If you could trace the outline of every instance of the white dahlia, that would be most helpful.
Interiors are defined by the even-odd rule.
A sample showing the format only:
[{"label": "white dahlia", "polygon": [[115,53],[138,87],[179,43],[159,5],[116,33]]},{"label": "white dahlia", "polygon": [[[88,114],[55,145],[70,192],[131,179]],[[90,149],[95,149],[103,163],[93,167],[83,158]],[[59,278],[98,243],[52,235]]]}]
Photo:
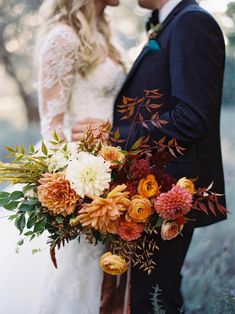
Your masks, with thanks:
[{"label": "white dahlia", "polygon": [[105,161],[103,157],[99,156],[95,156],[85,152],[80,152],[76,160],[71,160],[68,164],[66,172],[66,178],[70,183],[71,187],[75,190],[78,195],[83,198],[86,195],[93,195],[100,196],[105,189],[109,188],[109,184],[111,180],[111,174],[110,163]]}]

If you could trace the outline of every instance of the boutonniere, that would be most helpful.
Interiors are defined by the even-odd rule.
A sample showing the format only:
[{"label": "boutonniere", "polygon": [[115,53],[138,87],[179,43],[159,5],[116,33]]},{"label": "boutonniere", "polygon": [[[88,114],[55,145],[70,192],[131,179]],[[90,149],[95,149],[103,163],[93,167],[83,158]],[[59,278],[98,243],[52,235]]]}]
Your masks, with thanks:
[{"label": "boutonniere", "polygon": [[148,33],[148,37],[149,39],[147,47],[148,47],[149,51],[158,51],[160,50],[160,46],[158,42],[157,43],[157,39],[160,34],[162,29],[162,25],[160,23],[155,25],[153,24],[151,24]]}]

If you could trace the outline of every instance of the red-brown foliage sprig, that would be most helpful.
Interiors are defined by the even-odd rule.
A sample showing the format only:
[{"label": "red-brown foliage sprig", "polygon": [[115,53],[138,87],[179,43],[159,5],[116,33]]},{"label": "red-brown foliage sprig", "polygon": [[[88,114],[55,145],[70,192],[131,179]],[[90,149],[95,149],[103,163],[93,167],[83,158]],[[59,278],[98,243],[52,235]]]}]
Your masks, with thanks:
[{"label": "red-brown foliage sprig", "polygon": [[[160,101],[163,95],[159,89],[152,90],[144,90],[144,96],[140,98],[135,98],[127,97],[123,96],[122,103],[118,105],[117,111],[122,114],[121,120],[129,120],[130,126],[129,132],[126,139],[120,139],[120,131],[118,128],[110,137],[111,142],[115,145],[125,143],[125,150],[129,147],[129,143],[133,129],[136,124],[141,124],[144,128],[149,129],[150,124],[155,127],[159,129],[169,122],[161,119],[158,109],[160,109],[163,105]],[[171,155],[175,158],[177,157],[177,154],[183,155],[184,148],[177,143],[176,139],[172,139],[167,142],[165,137],[158,141],[153,141],[156,146],[148,145],[150,137],[148,136],[140,139],[135,143],[129,151],[133,154],[144,153],[150,156],[151,152],[154,148],[160,152],[165,151],[169,151]],[[144,119],[146,111],[148,114],[148,119]]]},{"label": "red-brown foliage sprig", "polygon": [[91,152],[96,152],[100,151],[101,148],[104,143],[108,143],[108,139],[111,128],[111,123],[108,121],[101,125],[97,128],[93,129],[90,126],[84,134],[82,138],[79,139],[80,144],[80,148],[84,151]]},{"label": "red-brown foliage sprig", "polygon": [[222,214],[224,215],[228,213],[228,211],[224,206],[219,203],[219,197],[223,196],[223,195],[216,193],[211,190],[213,186],[213,182],[207,187],[202,187],[196,190],[194,197],[193,209],[197,210],[202,211],[208,215],[210,211],[211,212],[216,216],[216,210],[217,210]]},{"label": "red-brown foliage sprig", "polygon": [[172,156],[176,158],[177,158],[177,154],[182,155],[184,155],[184,151],[187,149],[185,148],[180,145],[179,144],[176,139],[172,139],[168,141],[166,136],[163,137],[163,138],[158,141],[154,141],[155,145],[156,143],[156,149],[157,147],[158,151],[169,151]]},{"label": "red-brown foliage sprig", "polygon": [[[163,106],[155,101],[161,99],[163,95],[158,88],[154,90],[144,90],[144,96],[140,98],[132,98],[123,96],[122,103],[118,105],[118,112],[122,114],[121,120],[129,120],[130,124],[131,124],[128,136],[125,145],[125,149],[127,148],[129,143],[131,134],[133,130],[135,124],[139,123],[145,128],[149,129],[148,123],[150,123],[155,127],[160,128],[169,121],[161,120],[160,117],[159,112],[156,112],[156,110]],[[151,115],[150,119],[144,119],[144,112],[148,111]],[[154,113],[151,111],[154,110]],[[117,135],[116,138],[117,141]]]}]

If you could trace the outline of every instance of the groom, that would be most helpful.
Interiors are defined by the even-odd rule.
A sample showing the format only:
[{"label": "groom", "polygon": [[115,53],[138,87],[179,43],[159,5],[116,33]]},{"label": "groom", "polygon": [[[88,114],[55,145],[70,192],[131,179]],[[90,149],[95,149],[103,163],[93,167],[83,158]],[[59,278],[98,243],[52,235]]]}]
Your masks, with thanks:
[{"label": "groom", "polygon": [[[131,145],[142,136],[149,135],[156,141],[164,136],[175,138],[187,149],[184,155],[173,161],[167,166],[166,171],[177,178],[186,176],[190,178],[199,177],[198,186],[207,186],[214,180],[214,190],[219,193],[224,194],[224,185],[220,143],[220,133],[219,126],[224,67],[225,50],[222,32],[212,16],[201,8],[195,0],[139,0],[140,6],[154,11],[147,25],[148,30],[160,23],[161,27],[154,39],[156,43],[151,50],[147,44],[134,64],[115,102],[114,119],[114,128],[120,128],[122,138],[127,138],[130,127],[127,120],[121,120],[121,115],[118,111],[117,105],[122,102],[122,96],[135,98],[143,96],[144,90],[160,89],[164,97],[160,100],[163,104],[160,114],[160,118],[169,122],[160,130],[148,124],[149,129],[144,128],[137,124],[131,137]],[[159,302],[167,314],[180,313],[183,308],[183,299],[180,291],[181,281],[181,270],[193,233],[194,228],[209,225],[224,219],[222,215],[206,215],[201,212],[194,212],[193,220],[186,225],[182,236],[170,241],[159,240],[160,251],[155,256],[157,266],[155,271],[149,276],[136,268],[132,268],[131,279],[131,314],[152,314],[153,310],[151,298],[155,287],[158,286],[161,291],[159,298]],[[221,203],[225,206],[225,199],[221,197]]]},{"label": "groom", "polygon": [[[166,136],[177,139],[187,150],[185,154],[168,165],[166,171],[178,178],[185,176],[189,178],[199,177],[198,186],[207,186],[214,180],[214,190],[219,193],[224,194],[224,185],[220,143],[220,113],[223,79],[225,51],[223,35],[215,20],[193,0],[139,0],[140,6],[154,11],[147,26],[148,30],[153,25],[161,24],[160,32],[157,36],[156,40],[160,48],[150,50],[147,45],[143,50],[132,68],[116,100],[116,106],[121,103],[123,95],[130,97],[142,97],[144,89],[150,90],[159,89],[163,92],[161,119],[169,121],[161,130],[149,125],[149,129],[142,128],[139,123],[133,133],[131,145],[141,136],[149,135],[156,140]],[[151,293],[157,284],[162,292],[159,297],[162,305],[167,314],[179,313],[183,306],[183,300],[180,292],[181,276],[180,272],[190,243],[194,228],[211,224],[223,219],[222,215],[206,215],[200,212],[194,214],[195,222],[188,223],[184,231],[184,236],[168,242],[161,241],[160,250],[156,258],[157,268],[149,277],[137,269],[133,268],[131,276],[131,314],[146,314],[153,313],[151,301]],[[114,121],[114,127],[120,127],[122,138],[126,138],[130,127],[127,120],[121,120],[121,115],[115,106]],[[225,200],[221,199],[223,205]]]}]

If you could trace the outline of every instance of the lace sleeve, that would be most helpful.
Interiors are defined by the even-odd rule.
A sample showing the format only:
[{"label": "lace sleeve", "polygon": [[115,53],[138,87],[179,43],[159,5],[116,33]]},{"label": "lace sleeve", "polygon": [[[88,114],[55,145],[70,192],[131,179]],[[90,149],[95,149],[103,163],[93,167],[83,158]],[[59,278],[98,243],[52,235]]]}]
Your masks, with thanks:
[{"label": "lace sleeve", "polygon": [[39,108],[41,123],[41,132],[44,139],[51,139],[54,129],[58,134],[59,136],[66,139],[65,133],[63,128],[64,116],[69,107],[69,103],[76,70],[76,66],[78,58],[78,50],[79,40],[76,34],[69,26],[61,25],[52,30],[47,37],[41,49],[39,64]]}]

